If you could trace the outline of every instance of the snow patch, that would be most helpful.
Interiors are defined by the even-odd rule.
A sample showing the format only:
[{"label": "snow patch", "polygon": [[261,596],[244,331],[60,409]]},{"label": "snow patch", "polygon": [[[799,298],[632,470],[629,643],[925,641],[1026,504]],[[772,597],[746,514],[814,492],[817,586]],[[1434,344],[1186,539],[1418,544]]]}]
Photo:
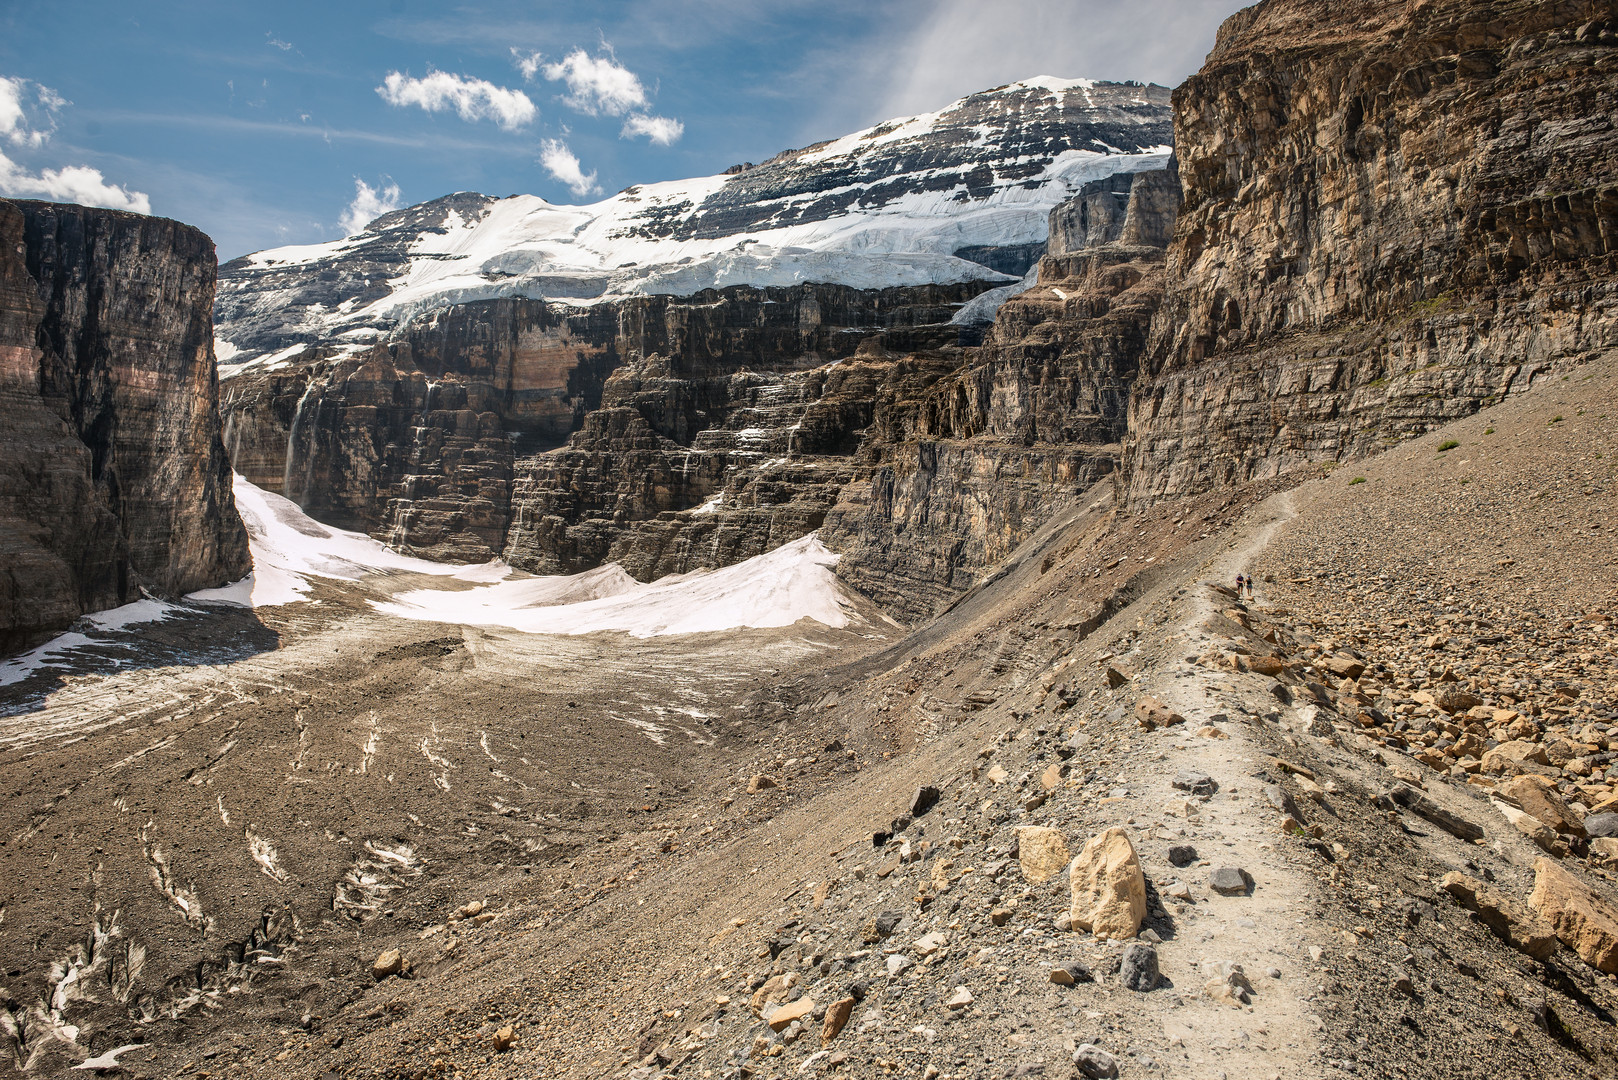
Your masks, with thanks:
[{"label": "snow patch", "polygon": [[[510,628],[521,632],[572,635],[614,630],[642,637],[787,626],[807,618],[836,629],[852,622],[851,606],[834,570],[838,558],[812,534],[770,552],[722,569],[667,576],[649,584],[636,583],[614,563],[589,574],[611,574],[612,593],[589,595],[601,580],[569,586],[590,575],[502,583],[468,591],[412,590],[388,602],[372,601],[377,610],[408,619]],[[535,585],[550,583],[550,591],[536,595]]]}]

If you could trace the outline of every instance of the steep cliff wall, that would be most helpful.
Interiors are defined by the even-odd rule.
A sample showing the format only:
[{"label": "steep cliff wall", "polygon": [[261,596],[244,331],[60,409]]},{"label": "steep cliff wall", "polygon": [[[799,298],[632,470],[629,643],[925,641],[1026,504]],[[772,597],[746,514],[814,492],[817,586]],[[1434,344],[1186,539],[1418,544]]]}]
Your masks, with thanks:
[{"label": "steep cliff wall", "polygon": [[[864,343],[908,351],[954,340],[953,311],[989,284],[969,284],[864,290],[831,285],[711,290],[688,297],[638,297],[586,307],[511,298],[458,305],[415,321],[381,345],[362,350],[322,347],[309,350],[289,366],[245,371],[228,381],[225,397],[226,442],[238,470],[256,484],[285,494],[321,520],[371,532],[406,550],[436,558],[482,560],[503,552],[521,567],[549,572],[589,568],[619,551],[642,577],[734,561],[710,543],[701,559],[629,552],[619,535],[664,512],[694,508],[718,489],[716,478],[734,461],[753,463],[752,450],[717,436],[698,446],[705,431],[725,428],[766,396],[797,373],[850,356]],[[658,549],[687,552],[689,544],[667,540]],[[733,548],[744,558],[760,552],[744,542]],[[819,392],[793,390],[805,405]],[[770,544],[801,536],[812,524]]]},{"label": "steep cliff wall", "polygon": [[0,447],[0,648],[13,649],[67,625],[81,614],[138,600],[142,589],[170,596],[238,579],[249,570],[246,535],[232,499],[229,466],[220,439],[211,319],[215,264],[212,242],[199,231],[168,220],[69,205],[0,201],[0,408],[8,432]]},{"label": "steep cliff wall", "polygon": [[1618,127],[1618,28],[1610,4],[1596,2],[1267,0],[1228,19],[1205,67],[1174,94],[1176,151],[1186,200],[1167,259],[1167,289],[1132,403],[1127,464],[1129,496],[1138,503],[1275,473],[1294,464],[1360,456],[1521,391],[1536,377],[1618,344]]},{"label": "steep cliff wall", "polygon": [[843,555],[838,574],[904,619],[921,619],[978,582],[1068,500],[1115,470],[1126,425],[1127,402],[1163,288],[1163,245],[1172,231],[1179,196],[1172,169],[1096,181],[1051,212],[1051,252],[1040,262],[1039,285],[1004,302],[982,347],[966,354],[964,363],[916,399],[883,402],[867,435],[864,454],[878,465],[867,478],[848,486],[827,516],[820,537]]}]

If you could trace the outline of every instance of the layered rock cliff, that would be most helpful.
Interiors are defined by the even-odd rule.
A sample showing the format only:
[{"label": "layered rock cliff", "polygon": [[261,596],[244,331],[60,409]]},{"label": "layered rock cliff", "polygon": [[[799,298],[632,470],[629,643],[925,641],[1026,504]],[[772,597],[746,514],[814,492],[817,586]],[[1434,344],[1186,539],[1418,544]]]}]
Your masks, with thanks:
[{"label": "layered rock cliff", "polygon": [[257,485],[281,492],[324,521],[373,533],[405,551],[451,560],[482,560],[503,553],[518,566],[545,572],[581,570],[620,557],[641,577],[725,563],[725,549],[744,559],[817,527],[815,511],[769,544],[743,542],[699,559],[632,551],[620,534],[663,513],[695,508],[719,490],[725,473],[766,459],[751,430],[769,422],[750,418],[765,398],[809,407],[829,381],[804,384],[800,373],[852,355],[864,344],[905,351],[954,341],[953,310],[989,285],[969,283],[865,291],[830,285],[712,290],[689,297],[637,297],[585,307],[510,298],[457,305],[418,319],[384,343],[363,351],[316,347],[289,365],[241,373],[229,382],[224,407],[227,445],[238,470]]},{"label": "layered rock cliff", "polygon": [[0,410],[8,433],[0,448],[0,649],[11,650],[68,625],[81,614],[125,604],[147,593],[171,596],[241,578],[249,569],[246,535],[232,499],[229,464],[220,438],[211,310],[216,265],[211,240],[195,229],[164,219],[61,204],[0,201]]},{"label": "layered rock cliff", "polygon": [[1179,187],[1172,168],[1094,182],[1051,212],[1051,253],[1040,262],[1038,285],[1004,302],[982,347],[964,353],[961,365],[914,403],[879,411],[865,451],[880,463],[869,479],[850,485],[828,517],[821,539],[844,555],[838,573],[906,620],[925,617],[980,581],[1066,502],[1115,470],[1126,425],[1127,402],[1163,286],[1163,246],[1174,225]]},{"label": "layered rock cliff", "polygon": [[1362,456],[1523,390],[1536,378],[1618,344],[1618,130],[1610,120],[1618,106],[1618,28],[1610,4],[1378,0],[1267,0],[1228,19],[1204,68],[1175,91],[1175,140],[1186,201],[1167,260],[1167,287],[1132,403],[1127,464],[1129,497],[1137,504],[1276,473],[1293,465]]}]

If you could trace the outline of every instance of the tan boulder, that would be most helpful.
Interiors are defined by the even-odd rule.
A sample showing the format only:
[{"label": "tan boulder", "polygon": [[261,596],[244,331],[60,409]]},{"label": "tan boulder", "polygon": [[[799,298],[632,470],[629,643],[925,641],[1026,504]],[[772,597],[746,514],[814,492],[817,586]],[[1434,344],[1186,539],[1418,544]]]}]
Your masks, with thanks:
[{"label": "tan boulder", "polygon": [[1552,926],[1558,938],[1588,963],[1603,973],[1618,973],[1618,908],[1550,859],[1541,856],[1535,863],[1536,880],[1529,902],[1532,908]]},{"label": "tan boulder", "polygon": [[1537,960],[1545,960],[1555,951],[1557,944],[1556,930],[1532,910],[1525,910],[1501,892],[1478,880],[1456,872],[1450,872],[1441,879],[1440,886],[1463,906],[1476,913],[1482,922],[1513,947]]},{"label": "tan boulder", "polygon": [[1184,717],[1171,709],[1160,699],[1154,696],[1149,695],[1139,699],[1135,711],[1138,724],[1147,730],[1152,730],[1159,727],[1166,727],[1184,723]]},{"label": "tan boulder", "polygon": [[755,794],[761,791],[776,788],[778,783],[772,778],[766,775],[760,774],[752,776],[747,789],[748,794]]},{"label": "tan boulder", "polygon": [[776,1032],[784,1031],[793,1021],[803,1019],[811,1014],[815,1006],[814,1000],[807,995],[795,1001],[784,1004],[768,1016],[766,1023]]},{"label": "tan boulder", "polygon": [[1041,773],[1040,780],[1041,788],[1047,792],[1052,791],[1061,785],[1063,777],[1060,764],[1052,763]]},{"label": "tan boulder", "polygon": [[1447,688],[1439,691],[1435,696],[1434,705],[1452,715],[1464,713],[1483,704],[1482,698],[1468,691],[1454,688]]},{"label": "tan boulder", "polygon": [[751,1011],[756,1015],[761,1015],[766,1006],[785,1001],[790,995],[792,988],[796,986],[800,977],[795,971],[772,976],[755,992],[750,1002]]},{"label": "tan boulder", "polygon": [[1041,883],[1061,873],[1072,857],[1062,833],[1056,829],[1040,826],[1020,826],[1015,829],[1018,842],[1020,866],[1024,877],[1031,883]]},{"label": "tan boulder", "polygon": [[1537,818],[1507,803],[1495,800],[1493,804],[1517,831],[1547,852],[1552,851],[1557,839],[1555,832]]},{"label": "tan boulder", "polygon": [[1577,835],[1583,834],[1582,818],[1562,798],[1552,781],[1539,775],[1525,774],[1513,778],[1497,787],[1497,794],[1505,800],[1514,804],[1556,832]]},{"label": "tan boulder", "polygon": [[1537,743],[1519,739],[1512,739],[1486,751],[1482,759],[1482,767],[1485,772],[1494,773],[1516,772],[1521,763],[1530,762],[1541,765],[1548,764],[1543,747]]},{"label": "tan boulder", "polygon": [[1145,882],[1140,862],[1126,831],[1120,827],[1113,827],[1091,838],[1070,865],[1071,917],[1073,927],[1113,939],[1131,938],[1135,936],[1146,913]]},{"label": "tan boulder", "polygon": [[1266,656],[1253,656],[1246,659],[1247,665],[1250,671],[1272,678],[1280,675],[1285,669],[1283,662],[1276,657]]},{"label": "tan boulder", "polygon": [[832,1003],[828,1008],[824,1020],[822,1031],[822,1042],[830,1042],[841,1032],[850,1018],[857,999],[852,997],[846,997]]}]

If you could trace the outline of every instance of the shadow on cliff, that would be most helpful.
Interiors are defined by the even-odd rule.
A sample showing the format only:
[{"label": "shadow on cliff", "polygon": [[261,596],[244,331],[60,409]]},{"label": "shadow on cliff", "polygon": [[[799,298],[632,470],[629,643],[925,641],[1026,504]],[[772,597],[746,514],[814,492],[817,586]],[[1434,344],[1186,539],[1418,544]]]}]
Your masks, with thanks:
[{"label": "shadow on cliff", "polygon": [[222,666],[280,648],[281,634],[263,623],[254,610],[231,606],[186,604],[173,607],[167,618],[117,629],[99,629],[84,620],[32,652],[0,661],[0,676],[15,665],[25,665],[32,670],[0,688],[0,717],[16,717],[42,708],[50,695],[82,680],[138,669]]}]

